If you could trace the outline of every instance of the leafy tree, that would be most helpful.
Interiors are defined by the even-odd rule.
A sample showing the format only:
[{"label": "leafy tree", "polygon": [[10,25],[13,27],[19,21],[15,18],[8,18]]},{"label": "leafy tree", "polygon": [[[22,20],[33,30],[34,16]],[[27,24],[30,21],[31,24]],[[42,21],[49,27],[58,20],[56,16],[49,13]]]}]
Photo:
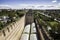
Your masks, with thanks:
[{"label": "leafy tree", "polygon": [[59,22],[57,27],[58,29],[58,33],[60,33],[60,23]]}]

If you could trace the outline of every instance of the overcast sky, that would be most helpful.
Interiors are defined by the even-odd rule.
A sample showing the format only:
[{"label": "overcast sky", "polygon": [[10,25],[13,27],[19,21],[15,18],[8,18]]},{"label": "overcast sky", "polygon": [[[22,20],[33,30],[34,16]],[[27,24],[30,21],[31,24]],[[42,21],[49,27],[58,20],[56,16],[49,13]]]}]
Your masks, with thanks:
[{"label": "overcast sky", "polygon": [[27,8],[38,9],[59,9],[60,7],[60,0],[0,0],[0,8],[8,8],[6,7],[10,8],[8,7],[15,9]]}]

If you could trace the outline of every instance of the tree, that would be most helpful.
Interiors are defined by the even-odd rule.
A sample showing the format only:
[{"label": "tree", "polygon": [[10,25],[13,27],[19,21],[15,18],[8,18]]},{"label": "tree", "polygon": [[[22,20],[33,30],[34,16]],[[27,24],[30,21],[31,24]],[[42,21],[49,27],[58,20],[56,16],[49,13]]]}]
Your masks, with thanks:
[{"label": "tree", "polygon": [[60,33],[60,23],[59,22],[57,27],[58,29],[58,33]]}]

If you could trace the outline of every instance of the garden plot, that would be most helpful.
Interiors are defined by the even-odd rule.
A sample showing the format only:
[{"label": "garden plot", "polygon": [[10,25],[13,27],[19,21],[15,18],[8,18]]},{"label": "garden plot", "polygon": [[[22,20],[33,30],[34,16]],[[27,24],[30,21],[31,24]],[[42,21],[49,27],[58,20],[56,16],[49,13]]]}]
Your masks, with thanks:
[{"label": "garden plot", "polygon": [[19,39],[22,40],[29,40],[29,34],[22,34],[21,38]]},{"label": "garden plot", "polygon": [[32,23],[31,28],[31,33],[36,33],[36,30],[35,23]]},{"label": "garden plot", "polygon": [[23,32],[24,33],[29,34],[30,32],[30,24],[26,26],[25,27],[25,28]]},{"label": "garden plot", "polygon": [[31,26],[34,27],[35,27],[35,23],[32,23]]},{"label": "garden plot", "polygon": [[37,33],[36,30],[36,28],[35,27],[31,27],[31,35],[33,33]]},{"label": "garden plot", "polygon": [[30,36],[30,40],[37,40],[37,35],[35,34],[31,34]]}]

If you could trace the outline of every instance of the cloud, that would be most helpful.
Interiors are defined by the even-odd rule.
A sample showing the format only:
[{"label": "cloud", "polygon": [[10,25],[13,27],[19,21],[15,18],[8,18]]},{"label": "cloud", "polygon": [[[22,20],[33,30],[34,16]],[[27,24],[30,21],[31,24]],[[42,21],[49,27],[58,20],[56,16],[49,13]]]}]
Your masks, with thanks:
[{"label": "cloud", "polygon": [[36,4],[20,4],[16,5],[0,5],[0,9],[4,8],[2,9],[6,8],[5,9],[9,8],[10,10],[10,8],[13,9],[25,9],[23,8],[30,9],[60,9],[60,6],[58,5],[48,5]]},{"label": "cloud", "polygon": [[10,9],[11,6],[9,5],[0,5],[0,9]]},{"label": "cloud", "polygon": [[60,5],[60,3],[57,4]]},{"label": "cloud", "polygon": [[57,1],[58,0],[53,0],[52,3],[56,3]]}]

